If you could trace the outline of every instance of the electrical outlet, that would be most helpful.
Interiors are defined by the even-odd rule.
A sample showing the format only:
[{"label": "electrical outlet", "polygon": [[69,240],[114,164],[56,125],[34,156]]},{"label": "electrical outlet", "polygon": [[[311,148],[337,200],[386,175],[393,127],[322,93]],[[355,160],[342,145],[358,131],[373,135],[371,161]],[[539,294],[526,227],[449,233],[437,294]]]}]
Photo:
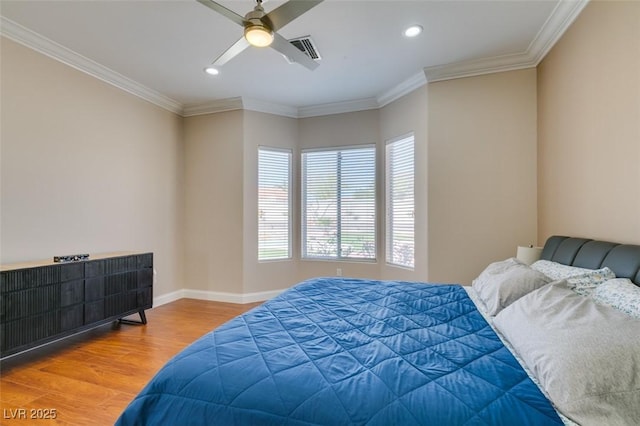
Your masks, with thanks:
[{"label": "electrical outlet", "polygon": [[342,276],[342,270],[341,268],[337,268],[336,273],[337,276]]}]

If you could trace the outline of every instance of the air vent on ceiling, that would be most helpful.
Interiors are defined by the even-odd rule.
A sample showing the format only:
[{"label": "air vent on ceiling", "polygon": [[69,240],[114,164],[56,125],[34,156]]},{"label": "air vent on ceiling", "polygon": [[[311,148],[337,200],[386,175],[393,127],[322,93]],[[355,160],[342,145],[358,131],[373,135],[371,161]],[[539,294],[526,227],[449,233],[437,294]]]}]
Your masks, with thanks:
[{"label": "air vent on ceiling", "polygon": [[[321,59],[319,52],[309,35],[304,37],[302,37],[288,40],[289,42],[312,59],[318,61]],[[291,61],[287,58],[291,62]]]}]

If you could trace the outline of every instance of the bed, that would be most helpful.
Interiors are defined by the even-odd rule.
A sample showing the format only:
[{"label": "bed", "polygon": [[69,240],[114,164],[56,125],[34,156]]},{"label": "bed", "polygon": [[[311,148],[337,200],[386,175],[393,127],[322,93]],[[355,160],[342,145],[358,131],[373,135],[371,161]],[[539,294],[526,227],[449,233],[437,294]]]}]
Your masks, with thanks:
[{"label": "bed", "polygon": [[485,425],[640,424],[640,311],[640,302],[634,305],[640,283],[640,246],[557,236],[547,239],[541,260],[528,267],[513,258],[491,264],[474,281],[472,286],[319,277],[304,282],[201,337],[166,364],[121,414],[117,425],[177,425],[192,424],[225,425],[348,425]]}]

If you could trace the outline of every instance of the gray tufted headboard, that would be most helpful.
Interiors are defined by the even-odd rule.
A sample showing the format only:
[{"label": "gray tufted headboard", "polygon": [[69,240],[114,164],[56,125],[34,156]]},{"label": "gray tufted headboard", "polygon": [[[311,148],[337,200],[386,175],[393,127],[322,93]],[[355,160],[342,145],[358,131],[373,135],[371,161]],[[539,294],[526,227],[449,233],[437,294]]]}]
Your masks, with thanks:
[{"label": "gray tufted headboard", "polygon": [[606,266],[613,270],[617,277],[631,279],[636,285],[640,286],[640,245],[623,244],[579,238],[560,236],[552,236],[546,241],[540,258],[568,265],[592,269],[598,269]]}]

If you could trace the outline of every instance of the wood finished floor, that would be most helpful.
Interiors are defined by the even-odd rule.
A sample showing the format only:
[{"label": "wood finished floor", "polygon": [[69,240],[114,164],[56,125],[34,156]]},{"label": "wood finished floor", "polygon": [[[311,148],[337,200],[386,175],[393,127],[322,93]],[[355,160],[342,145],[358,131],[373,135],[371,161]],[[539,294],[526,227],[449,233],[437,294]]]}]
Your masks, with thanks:
[{"label": "wood finished floor", "polygon": [[[0,425],[50,424],[75,425],[112,425],[127,405],[161,367],[173,356],[196,339],[219,325],[259,304],[240,305],[189,299],[182,299],[147,311],[148,324],[144,326],[120,325],[107,325],[7,360],[0,365]],[[33,420],[29,418],[31,409],[55,409],[56,416],[54,420]],[[19,409],[26,409],[27,420],[22,418]]]}]

